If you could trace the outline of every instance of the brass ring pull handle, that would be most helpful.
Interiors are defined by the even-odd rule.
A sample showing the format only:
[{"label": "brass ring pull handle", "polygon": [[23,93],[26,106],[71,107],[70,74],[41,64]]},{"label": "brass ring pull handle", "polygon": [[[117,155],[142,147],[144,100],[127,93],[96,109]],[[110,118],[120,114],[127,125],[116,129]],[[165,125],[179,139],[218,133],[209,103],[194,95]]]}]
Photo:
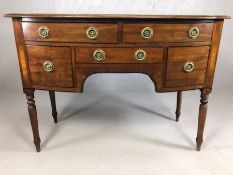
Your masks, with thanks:
[{"label": "brass ring pull handle", "polygon": [[196,39],[199,35],[200,31],[199,31],[198,27],[193,27],[189,30],[188,34],[191,39]]},{"label": "brass ring pull handle", "polygon": [[144,50],[140,49],[136,51],[134,55],[134,56],[137,61],[141,61],[145,60],[146,56],[146,52]]},{"label": "brass ring pull handle", "polygon": [[99,49],[95,50],[93,54],[93,58],[98,61],[103,61],[105,58],[105,52],[103,50]]},{"label": "brass ring pull handle", "polygon": [[86,31],[86,35],[89,39],[93,40],[98,38],[99,34],[98,29],[94,27],[89,27]]},{"label": "brass ring pull handle", "polygon": [[184,71],[188,73],[192,72],[194,70],[194,66],[195,67],[193,62],[189,61],[190,62],[186,62],[184,65]]},{"label": "brass ring pull handle", "polygon": [[54,68],[54,64],[50,61],[45,61],[43,65],[44,70],[47,72],[53,72],[55,67]]},{"label": "brass ring pull handle", "polygon": [[141,34],[142,38],[145,39],[149,39],[153,37],[153,29],[149,27],[146,27],[142,29]]},{"label": "brass ring pull handle", "polygon": [[38,33],[40,37],[46,39],[44,38],[49,38],[49,28],[45,26],[41,26],[38,31]]}]

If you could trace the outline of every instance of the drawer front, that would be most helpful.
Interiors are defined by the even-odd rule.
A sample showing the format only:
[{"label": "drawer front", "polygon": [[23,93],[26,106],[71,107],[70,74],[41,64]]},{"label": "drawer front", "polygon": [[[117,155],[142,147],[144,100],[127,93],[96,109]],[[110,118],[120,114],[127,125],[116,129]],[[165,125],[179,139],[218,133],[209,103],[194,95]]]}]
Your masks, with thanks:
[{"label": "drawer front", "polygon": [[163,48],[76,48],[76,62],[79,63],[162,63],[163,59]]},{"label": "drawer front", "polygon": [[118,39],[118,25],[116,24],[100,24],[92,23],[94,24],[88,23],[89,24],[81,23],[35,23],[23,22],[23,29],[25,40],[32,41],[46,41],[69,42],[92,43],[117,43]]},{"label": "drawer front", "polygon": [[31,79],[33,85],[45,86],[58,87],[73,87],[72,69],[71,56],[71,52],[69,47],[56,47],[36,46],[27,46],[28,60]]},{"label": "drawer front", "polygon": [[167,69],[166,74],[166,87],[190,86],[195,85],[201,85],[205,83],[205,78],[209,53],[209,46],[205,46],[203,47],[194,47],[176,48],[172,48],[168,49]]},{"label": "drawer front", "polygon": [[210,41],[211,39],[213,27],[213,23],[201,23],[199,24],[125,24],[123,27],[123,42],[126,43],[143,43],[164,42],[183,42],[204,41]]}]

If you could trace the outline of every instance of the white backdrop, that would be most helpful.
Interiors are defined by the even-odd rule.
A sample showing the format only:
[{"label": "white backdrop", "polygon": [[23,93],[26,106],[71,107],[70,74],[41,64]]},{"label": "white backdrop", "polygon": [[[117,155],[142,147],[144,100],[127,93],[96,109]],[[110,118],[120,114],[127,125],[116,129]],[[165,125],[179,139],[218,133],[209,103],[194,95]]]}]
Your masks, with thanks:
[{"label": "white backdrop", "polygon": [[[85,0],[33,0],[0,0],[0,71],[0,90],[5,91],[18,91],[22,89],[14,38],[11,20],[8,18],[3,18],[4,13],[16,13],[20,12],[25,13],[115,13],[144,14],[205,14],[210,15],[223,14],[233,16],[233,0],[165,0],[161,1],[157,0],[93,0],[89,1]],[[90,77],[85,84],[85,90],[98,91],[102,90],[121,91],[154,91],[153,85],[149,78],[145,75],[138,76],[126,74],[98,74]],[[224,27],[223,34],[214,84],[214,89],[225,91],[233,89],[233,82],[232,78],[233,72],[233,56],[233,36],[232,34],[233,24],[232,20],[226,20]]]}]

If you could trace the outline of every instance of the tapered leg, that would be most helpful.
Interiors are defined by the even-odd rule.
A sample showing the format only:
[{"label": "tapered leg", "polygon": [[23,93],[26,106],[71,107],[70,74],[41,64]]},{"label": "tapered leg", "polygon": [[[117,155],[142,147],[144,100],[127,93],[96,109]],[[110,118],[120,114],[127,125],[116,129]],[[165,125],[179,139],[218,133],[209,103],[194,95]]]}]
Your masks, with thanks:
[{"label": "tapered leg", "polygon": [[202,142],[203,142],[203,137],[204,129],[206,118],[208,103],[208,97],[211,91],[211,89],[202,89],[201,92],[201,98],[200,102],[201,102],[199,109],[198,123],[198,127],[196,141],[197,147],[196,145],[196,150],[199,151],[200,151]]},{"label": "tapered leg", "polygon": [[57,111],[56,107],[55,92],[53,91],[49,91],[50,101],[51,101],[52,113],[53,118],[55,123],[57,123]]},{"label": "tapered leg", "polygon": [[175,111],[176,115],[176,120],[178,123],[180,115],[181,114],[181,110],[182,96],[182,91],[178,91],[177,94],[177,102],[176,113]]},{"label": "tapered leg", "polygon": [[28,109],[31,125],[33,133],[34,142],[36,149],[37,152],[40,152],[40,141],[41,143],[40,139],[38,127],[37,112],[35,103],[34,98],[34,89],[24,89],[24,93],[26,94],[27,103],[28,105]]}]

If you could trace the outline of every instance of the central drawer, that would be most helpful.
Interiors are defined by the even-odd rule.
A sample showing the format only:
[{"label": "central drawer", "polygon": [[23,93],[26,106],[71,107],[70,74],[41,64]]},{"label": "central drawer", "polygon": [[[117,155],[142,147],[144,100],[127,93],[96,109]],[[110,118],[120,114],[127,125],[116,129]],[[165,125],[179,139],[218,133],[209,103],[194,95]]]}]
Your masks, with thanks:
[{"label": "central drawer", "polygon": [[76,48],[75,50],[76,58],[76,62],[79,63],[162,63],[163,59],[163,48],[155,48],[152,47],[148,48]]},{"label": "central drawer", "polygon": [[118,24],[92,23],[40,23],[36,23],[24,22],[22,23],[25,40],[30,41],[45,41],[68,42],[91,43],[117,43],[118,41]]}]

